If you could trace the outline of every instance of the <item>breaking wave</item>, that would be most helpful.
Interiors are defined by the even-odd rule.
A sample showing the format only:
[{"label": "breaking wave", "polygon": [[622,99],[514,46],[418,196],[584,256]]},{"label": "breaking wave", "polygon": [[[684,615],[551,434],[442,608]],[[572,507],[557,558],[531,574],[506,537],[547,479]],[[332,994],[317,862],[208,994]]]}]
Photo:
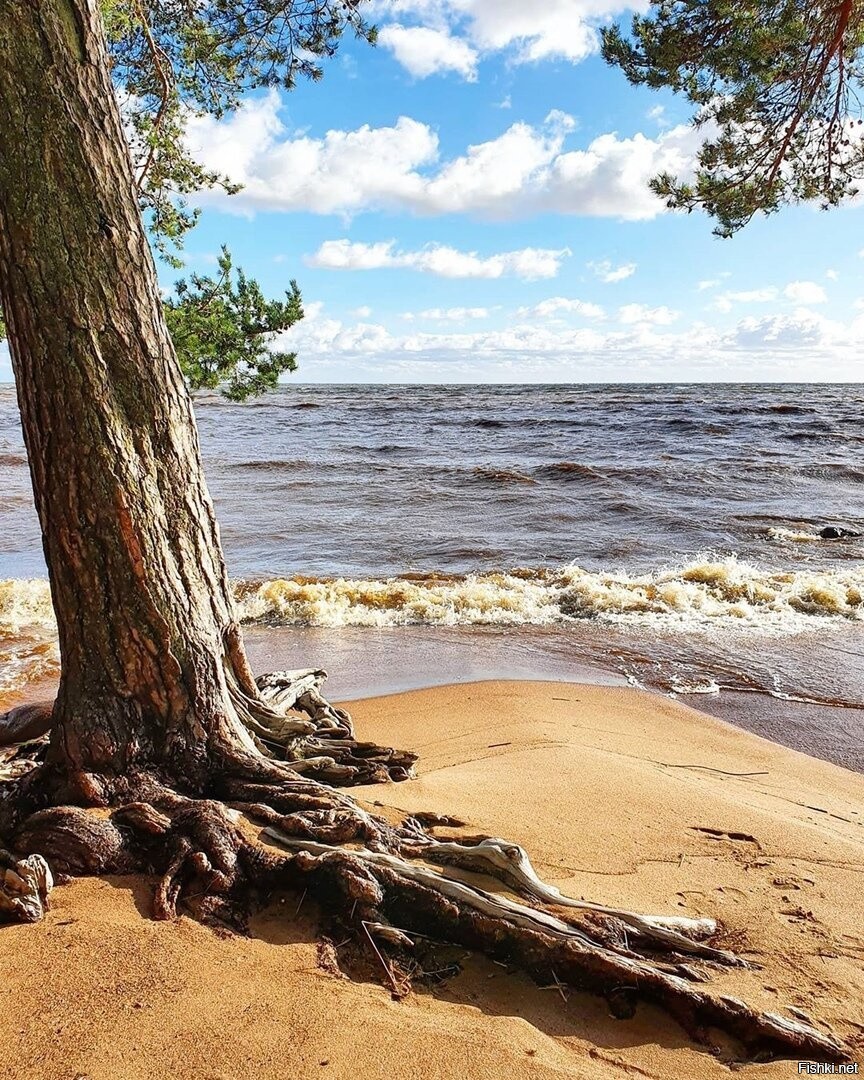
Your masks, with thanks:
[{"label": "breaking wave", "polygon": [[643,574],[591,571],[575,566],[476,573],[463,576],[432,574],[379,580],[349,579],[280,579],[236,585],[236,596],[243,621],[273,625],[358,626],[439,625],[566,625],[569,621],[589,619],[619,623],[648,624],[673,630],[715,626],[740,627],[772,633],[794,632],[814,628],[815,622],[845,620],[864,621],[864,570],[766,571],[732,557],[721,559],[703,559]]},{"label": "breaking wave", "polygon": [[[650,642],[653,631],[676,633],[743,630],[762,635],[776,636],[864,621],[864,569],[770,571],[738,559],[703,557],[679,565],[643,573],[592,571],[573,565],[555,568],[524,568],[468,574],[416,573],[385,579],[295,577],[233,583],[239,616],[246,625],[275,626],[354,627],[444,626],[556,627],[566,634],[566,627],[589,619],[601,624],[634,627]],[[59,671],[56,629],[47,580],[0,580],[0,698]],[[681,680],[670,689],[679,694],[713,694],[724,687],[702,677]]]},{"label": "breaking wave", "polygon": [[822,538],[818,532],[809,531],[801,529],[799,530],[782,527],[770,527],[767,531],[768,538],[775,541],[786,541],[797,543],[823,542]]},{"label": "breaking wave", "polygon": [[[771,632],[794,632],[810,628],[824,620],[864,621],[864,568],[770,571],[733,557],[705,558],[644,573],[593,571],[573,565],[556,568],[523,568],[467,574],[417,573],[385,579],[296,577],[234,582],[235,599],[243,622],[266,625],[355,626],[444,625],[566,625],[568,621],[590,619],[622,623],[646,623],[683,630],[721,624]],[[55,633],[48,582],[38,579],[0,581],[0,642]]]},{"label": "breaking wave", "polygon": [[54,619],[48,581],[38,580],[0,580],[0,695],[20,689],[28,683],[55,675],[59,670],[59,654],[56,643],[56,624]]},{"label": "breaking wave", "polygon": [[54,631],[56,627],[48,582],[44,579],[24,580],[11,580],[0,581],[0,641],[36,631]]}]

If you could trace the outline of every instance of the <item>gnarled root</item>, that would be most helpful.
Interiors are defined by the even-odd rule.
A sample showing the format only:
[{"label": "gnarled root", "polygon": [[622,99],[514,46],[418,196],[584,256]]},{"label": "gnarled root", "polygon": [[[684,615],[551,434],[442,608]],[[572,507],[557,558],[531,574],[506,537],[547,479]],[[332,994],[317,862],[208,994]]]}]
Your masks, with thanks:
[{"label": "gnarled root", "polygon": [[[408,775],[396,752],[357,743],[348,717],[320,702],[320,671],[267,676],[253,692],[251,675],[237,678],[237,705],[267,723],[268,740],[284,720],[282,758],[227,746],[216,753],[210,787],[199,799],[180,794],[158,776],[91,777],[54,790],[92,792],[91,805],[119,807],[109,813],[67,806],[39,808],[12,831],[8,844],[20,856],[0,855],[0,914],[31,921],[42,916],[51,882],[48,864],[63,875],[148,872],[158,876],[153,909],[158,918],[174,918],[182,906],[199,919],[242,929],[252,904],[279,888],[306,890],[361,941],[369,942],[396,986],[389,963],[411,952],[415,936],[468,947],[524,970],[543,983],[559,982],[605,995],[616,1016],[631,1016],[639,998],[657,1003],[675,1017],[692,1037],[720,1055],[713,1032],[724,1032],[739,1046],[738,1058],[785,1056],[828,1062],[848,1061],[848,1050],[832,1037],[800,1021],[756,1011],[736,999],[708,994],[697,987],[716,965],[740,965],[744,962],[709,941],[716,928],[712,921],[646,915],[570,898],[540,879],[520,846],[498,839],[435,839],[412,817],[399,826],[380,819],[320,778],[343,783]],[[440,867],[468,870],[495,878],[525,902],[443,873]],[[251,823],[264,824],[266,847]],[[304,717],[286,715],[286,701]]]},{"label": "gnarled root", "polygon": [[288,762],[296,773],[315,776],[319,780],[341,786],[410,779],[417,758],[415,754],[356,740],[352,720],[348,713],[330,705],[320,692],[327,672],[317,669],[268,673],[254,680],[239,642],[239,631],[230,626],[226,634],[226,663],[229,676],[228,683],[234,707],[264,756]]},{"label": "gnarled root", "polygon": [[538,902],[590,912],[615,919],[633,933],[674,951],[732,966],[747,966],[744,961],[727,951],[717,949],[703,943],[703,939],[713,936],[718,930],[715,920],[646,915],[564,896],[558,889],[543,882],[537,875],[526,852],[520,846],[498,838],[486,838],[475,844],[451,843],[433,840],[419,851],[423,858],[439,864],[459,866],[472,870],[488,873],[509,885],[522,895]]},{"label": "gnarled root", "polygon": [[4,714],[0,714],[0,747],[9,747],[41,738],[49,732],[52,720],[53,701],[41,701],[17,706]]},{"label": "gnarled root", "polygon": [[[34,813],[12,838],[16,849],[39,852],[65,874],[156,872],[154,912],[158,918],[174,918],[181,904],[202,920],[242,929],[251,904],[275,889],[305,890],[361,940],[374,941],[377,952],[397,961],[411,951],[414,934],[465,946],[524,970],[542,983],[558,982],[605,995],[616,1015],[631,1016],[639,999],[654,1002],[674,1016],[694,1039],[721,1053],[712,1042],[712,1031],[725,1032],[740,1047],[739,1058],[790,1056],[822,1061],[848,1061],[847,1049],[831,1037],[797,1020],[758,1012],[733,998],[710,995],[693,985],[707,974],[691,965],[696,958],[706,965],[737,962],[733,955],[705,946],[694,958],[693,941],[683,931],[708,929],[700,924],[668,930],[662,920],[568,900],[533,876],[521,881],[511,874],[512,856],[503,870],[487,852],[501,840],[456,851],[437,852],[413,823],[400,829],[377,819],[340,794],[302,780],[304,791],[271,790],[269,801],[245,805],[246,816],[269,822],[263,834],[283,851],[279,852],[253,839],[239,812],[215,800],[189,799],[168,790],[154,795],[155,803],[129,803],[105,818],[79,808],[58,808]],[[443,874],[430,863],[436,856],[444,863],[458,862],[503,878],[532,901],[530,905]],[[317,787],[323,805],[334,795],[345,805],[311,808]],[[288,808],[299,797],[303,808],[281,814],[270,801]],[[552,890],[545,902],[559,910],[553,912],[540,905],[538,891]],[[558,913],[575,909],[580,915]]]},{"label": "gnarled root", "polygon": [[18,859],[5,850],[0,849],[0,920],[31,923],[40,921],[48,907],[49,896],[53,888],[53,876],[44,858],[38,854],[22,859]]},{"label": "gnarled root", "polygon": [[0,715],[0,781],[14,780],[32,770],[44,756],[52,719],[53,702],[44,701],[15,707],[6,713]]},{"label": "gnarled root", "polygon": [[522,969],[544,984],[556,981],[605,995],[616,1015],[632,1015],[637,998],[654,1002],[674,1016],[693,1039],[720,1053],[711,1040],[711,1029],[728,1033],[742,1046],[745,1058],[783,1056],[831,1062],[849,1061],[848,1051],[836,1039],[800,1022],[771,1013],[760,1014],[735,998],[705,994],[691,985],[692,971],[643,957],[603,936],[599,940],[590,926],[568,923],[544,911],[442,876],[435,871],[383,853],[340,848],[289,837],[270,827],[264,832],[280,845],[294,851],[302,873],[317,885],[315,894],[344,915],[346,908],[353,913],[352,923],[393,930],[383,940],[398,947],[414,932],[465,946]]}]

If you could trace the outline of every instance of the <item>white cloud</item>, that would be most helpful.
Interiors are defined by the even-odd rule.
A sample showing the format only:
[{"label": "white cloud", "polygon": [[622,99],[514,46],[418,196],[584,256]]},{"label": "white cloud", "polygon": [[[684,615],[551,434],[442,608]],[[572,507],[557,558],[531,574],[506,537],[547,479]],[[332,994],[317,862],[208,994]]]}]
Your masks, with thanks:
[{"label": "white cloud", "polygon": [[683,178],[691,175],[693,162],[704,135],[688,125],[680,125],[651,139],[640,133],[622,139],[615,131],[595,138],[586,148],[557,155],[544,178],[543,191],[537,200],[543,208],[561,213],[575,213],[596,216],[614,216],[629,220],[652,218],[664,211],[664,203],[649,190],[648,181],[660,172],[670,172]]},{"label": "white cloud", "polygon": [[464,213],[500,220],[550,213],[619,217],[628,220],[650,219],[665,211],[662,202],[648,190],[648,180],[662,170],[688,176],[703,135],[688,126],[675,127],[653,139],[640,134],[620,138],[616,132],[600,135],[582,149],[564,149],[576,126],[573,117],[554,109],[539,127],[517,121],[495,138],[469,147],[463,154],[442,162],[438,136],[429,125],[402,115],[393,125],[377,128],[366,125],[352,131],[332,130],[317,138],[300,131],[288,132],[279,119],[280,95],[275,91],[246,102],[237,113],[220,123],[207,116],[190,119],[189,147],[205,166],[225,174],[245,186],[238,195],[228,197],[212,191],[199,197],[238,212],[261,209],[348,215],[375,209],[405,210],[421,215]]},{"label": "white cloud", "polygon": [[825,277],[833,281],[837,281],[839,278],[839,272],[835,269],[829,269],[825,271]]},{"label": "white cloud", "polygon": [[804,304],[822,303],[827,302],[827,296],[823,286],[811,281],[796,281],[787,285],[784,290],[784,296],[795,303]]},{"label": "white cloud", "polygon": [[750,290],[724,292],[714,300],[713,306],[716,310],[727,313],[737,304],[750,304],[775,302],[782,297],[794,303],[803,304],[823,303],[827,301],[825,290],[817,283],[806,281],[794,281],[781,290],[775,286],[768,286]]},{"label": "white cloud", "polygon": [[508,49],[511,60],[517,63],[527,63],[549,58],[560,58],[576,63],[597,50],[596,25],[623,11],[643,5],[619,0],[545,0],[542,5],[526,5],[523,0],[376,0],[374,16],[414,19],[424,26],[461,34],[478,51],[485,54]]},{"label": "white cloud", "polygon": [[605,318],[604,309],[599,305],[577,299],[572,299],[558,296],[545,300],[532,307],[523,307],[517,310],[520,317],[532,317],[545,319],[563,312],[574,314],[587,319],[598,320]]},{"label": "white cloud", "polygon": [[704,291],[712,289],[721,284],[723,280],[729,278],[732,274],[727,271],[718,274],[715,278],[702,280],[697,283],[697,291]]},{"label": "white cloud", "polygon": [[804,308],[788,314],[745,319],[722,331],[698,322],[674,332],[663,326],[644,322],[598,327],[573,327],[560,322],[539,322],[526,319],[520,309],[513,324],[476,330],[461,329],[393,333],[385,327],[366,324],[349,326],[316,312],[315,319],[302,321],[284,335],[278,346],[299,350],[304,381],[352,381],[469,382],[669,381],[685,378],[700,381],[824,381],[829,378],[860,381],[864,372],[864,317],[842,326]]},{"label": "white cloud", "polygon": [[832,344],[844,335],[842,330],[819,315],[806,309],[799,309],[791,314],[771,315],[760,318],[750,317],[740,321],[733,331],[724,336],[724,343],[748,349],[761,348],[798,348]]},{"label": "white cloud", "polygon": [[735,304],[742,304],[765,303],[778,299],[779,291],[774,285],[764,288],[740,291],[729,291],[715,298],[712,306],[717,310],[726,313],[730,312]]},{"label": "white cloud", "polygon": [[[320,139],[298,132],[288,138],[278,115],[281,100],[275,90],[264,96],[250,101],[228,119],[219,123],[207,116],[192,118],[187,142],[203,163],[245,185],[242,193],[225,199],[226,208],[305,210],[318,214],[348,213],[377,205],[404,205],[421,195],[424,183],[416,169],[437,159],[439,139],[427,125],[403,116],[393,126],[377,128],[364,125],[353,131],[330,130]],[[222,203],[221,196],[203,196]]]},{"label": "white cloud", "polygon": [[624,324],[638,324],[642,323],[656,325],[668,325],[680,318],[680,312],[672,310],[666,306],[661,306],[653,308],[637,303],[620,306],[617,314],[618,320]]},{"label": "white cloud", "polygon": [[548,168],[559,160],[565,137],[575,126],[574,118],[554,109],[547,117],[540,131],[524,123],[515,123],[496,139],[469,147],[466,153],[445,164],[436,175],[427,179],[417,209],[426,213],[478,212],[494,217],[512,217],[514,200],[530,200],[535,193],[531,190],[542,177],[549,179]]},{"label": "white cloud", "polygon": [[368,270],[388,268],[402,268],[431,273],[445,278],[468,278],[495,279],[507,276],[513,276],[527,280],[551,278],[558,274],[563,259],[571,254],[568,248],[557,250],[528,248],[481,257],[477,252],[464,252],[445,245],[433,244],[414,251],[400,251],[393,240],[371,244],[342,240],[325,241],[315,253],[305,259],[307,265],[317,268],[340,270]]},{"label": "white cloud", "polygon": [[626,279],[633,275],[637,268],[637,264],[633,263],[622,264],[617,266],[613,265],[610,260],[604,260],[600,262],[594,262],[588,263],[588,266],[599,279],[605,283],[617,283]]},{"label": "white cloud", "polygon": [[400,64],[415,78],[424,78],[437,73],[452,71],[462,75],[468,81],[476,81],[477,51],[463,40],[450,35],[447,31],[428,27],[405,27],[397,23],[384,26],[380,31],[378,41],[385,47],[391,50]]},{"label": "white cloud", "polygon": [[363,305],[353,310],[351,314],[356,317],[362,319],[368,319],[372,314],[372,308],[366,305]]},{"label": "white cloud", "polygon": [[490,309],[483,307],[454,307],[447,309],[436,308],[423,310],[418,312],[406,312],[401,315],[402,320],[411,321],[418,319],[422,320],[462,322],[469,320],[489,318]]}]

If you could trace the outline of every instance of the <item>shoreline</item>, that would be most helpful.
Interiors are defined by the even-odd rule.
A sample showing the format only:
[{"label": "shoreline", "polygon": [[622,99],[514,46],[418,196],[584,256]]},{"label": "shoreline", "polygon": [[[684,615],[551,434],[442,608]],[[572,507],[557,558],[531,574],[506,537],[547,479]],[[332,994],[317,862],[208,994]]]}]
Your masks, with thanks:
[{"label": "shoreline", "polygon": [[[598,662],[595,656],[569,655],[530,634],[509,634],[499,629],[487,633],[435,627],[361,628],[267,627],[246,626],[244,636],[252,668],[258,672],[322,667],[322,659],[329,674],[323,690],[329,700],[345,703],[413,692],[493,681],[565,682],[575,686],[633,688],[664,701],[678,702],[698,712],[792,750],[864,775],[864,705],[787,699],[762,688],[725,688],[719,693],[671,693],[662,688],[643,685]],[[22,703],[53,698],[56,691],[56,677],[42,677],[0,693],[0,713]]]},{"label": "shoreline", "polygon": [[[503,836],[525,846],[540,875],[571,895],[648,912],[719,918],[727,945],[760,967],[713,972],[705,991],[730,994],[771,1012],[797,1007],[861,1049],[864,941],[856,915],[864,863],[864,778],[779,746],[667,698],[629,688],[556,682],[484,681],[356,700],[351,707],[360,736],[413,749],[420,753],[416,781],[352,789],[351,794],[385,817],[423,811],[459,815],[471,832]],[[359,1080],[403,1078],[486,1080],[491,1071],[518,1080],[616,1080],[625,1072],[665,1080],[686,1076],[729,1077],[729,1068],[690,1042],[668,1015],[642,1005],[633,1020],[613,1020],[604,1001],[577,992],[549,993],[482,958],[459,956],[462,972],[432,991],[420,989],[398,1003],[376,982],[358,981],[319,966],[320,922],[312,900],[286,895],[254,918],[250,938],[219,936],[188,919],[156,924],[147,917],[151,883],[144,878],[82,879],[54,891],[54,907],[42,925],[0,927],[0,966],[8,976],[0,990],[0,1055],[12,1080],[64,1080],[79,1074],[94,1080],[221,1080],[322,1076]],[[772,1080],[790,1075],[794,1062],[744,1066],[743,1075]]]},{"label": "shoreline", "polygon": [[660,689],[635,684],[620,673],[584,657],[574,657],[537,645],[532,635],[508,634],[497,631],[485,635],[426,627],[400,627],[396,639],[394,630],[370,628],[277,628],[245,627],[244,635],[253,670],[262,671],[320,666],[324,657],[329,676],[323,692],[332,700],[351,701],[452,685],[498,680],[559,681],[588,686],[633,687],[664,700],[679,701],[702,714],[713,717],[780,745],[864,774],[864,703],[860,707],[787,700],[773,696],[766,690],[753,691],[725,690],[717,694],[670,694]]}]

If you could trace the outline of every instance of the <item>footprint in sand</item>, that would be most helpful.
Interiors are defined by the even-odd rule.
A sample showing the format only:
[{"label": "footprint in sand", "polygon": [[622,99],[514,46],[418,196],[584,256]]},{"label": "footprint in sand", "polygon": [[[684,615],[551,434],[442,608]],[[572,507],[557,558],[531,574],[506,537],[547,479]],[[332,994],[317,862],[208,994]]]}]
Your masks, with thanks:
[{"label": "footprint in sand", "polygon": [[807,887],[815,885],[815,881],[812,879],[799,877],[794,875],[775,878],[772,883],[774,887],[781,889],[794,890],[798,891]]},{"label": "footprint in sand", "polygon": [[742,902],[748,898],[748,894],[737,888],[730,886],[720,886],[716,891],[720,893],[724,899],[728,899],[736,903]]}]

